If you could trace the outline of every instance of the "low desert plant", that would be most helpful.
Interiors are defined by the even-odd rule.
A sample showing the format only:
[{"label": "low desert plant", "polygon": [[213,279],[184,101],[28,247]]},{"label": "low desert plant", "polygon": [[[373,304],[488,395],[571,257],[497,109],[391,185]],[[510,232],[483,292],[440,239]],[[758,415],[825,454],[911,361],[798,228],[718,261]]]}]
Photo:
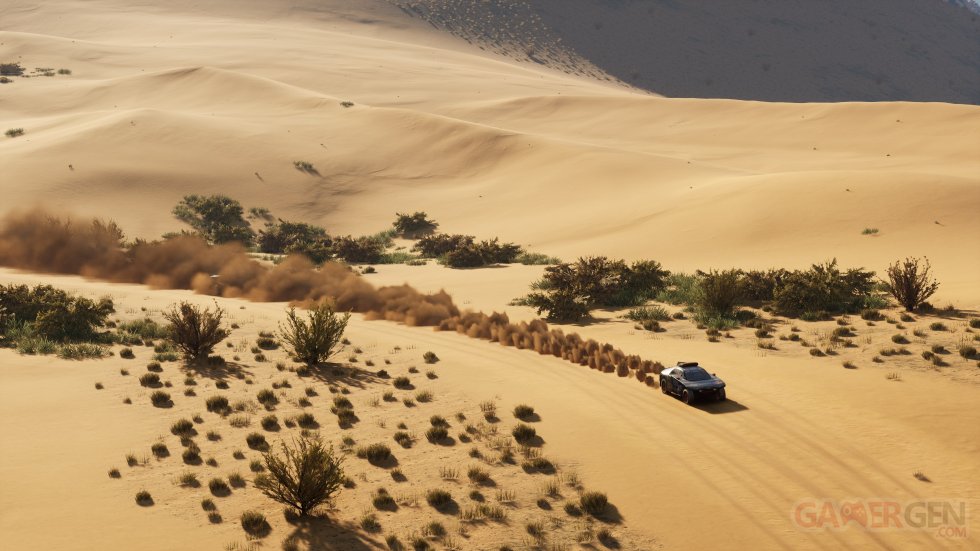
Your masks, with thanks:
[{"label": "low desert plant", "polygon": [[534,428],[528,425],[521,423],[514,427],[512,431],[512,435],[517,442],[523,444],[532,441],[537,436]]},{"label": "low desert plant", "polygon": [[335,352],[335,348],[342,338],[351,314],[337,315],[328,304],[319,304],[311,309],[308,314],[308,320],[300,319],[293,307],[288,311],[286,325],[280,325],[279,332],[280,339],[290,348],[291,352],[296,359],[310,366],[316,365],[326,360]]},{"label": "low desert plant", "polygon": [[263,450],[268,448],[268,444],[266,440],[265,436],[260,433],[253,432],[246,436],[246,442],[250,449]]},{"label": "low desert plant", "polygon": [[145,490],[142,490],[137,493],[135,497],[135,501],[138,505],[143,506],[149,506],[154,504],[154,500],[149,492]]},{"label": "low desert plant", "polygon": [[169,393],[162,391],[158,390],[151,393],[150,398],[152,404],[156,407],[167,407],[172,404],[171,399]]},{"label": "low desert plant", "polygon": [[5,135],[10,138],[17,137],[23,135],[25,132],[23,128],[10,128],[6,130]]},{"label": "low desert plant", "polygon": [[914,311],[919,307],[939,289],[939,283],[930,274],[930,265],[928,259],[907,258],[903,261],[897,261],[886,270],[888,280],[885,285],[888,292],[892,294],[898,303],[908,311]]},{"label": "low desert plant", "polygon": [[262,513],[252,510],[246,510],[241,514],[240,519],[241,524],[244,531],[252,535],[259,535],[269,530],[269,525],[265,517]]},{"label": "low desert plant", "polygon": [[452,495],[449,491],[441,489],[431,489],[426,494],[426,500],[428,504],[437,509],[443,509],[449,506],[453,501]]},{"label": "low desert plant", "polygon": [[520,404],[515,407],[513,413],[516,418],[526,421],[534,418],[535,414],[535,411],[533,407],[525,404]]},{"label": "low desert plant", "polygon": [[187,302],[183,302],[162,313],[164,317],[170,324],[168,328],[169,337],[186,359],[193,360],[206,359],[213,351],[215,346],[223,340],[230,334],[229,330],[222,327],[222,321],[225,311],[216,305],[214,310],[203,308]]},{"label": "low desert plant", "polygon": [[343,458],[335,455],[332,448],[326,448],[318,438],[301,438],[292,445],[282,444],[282,456],[271,451],[263,455],[267,472],[256,476],[254,483],[257,488],[273,500],[293,508],[302,516],[308,515],[321,505],[329,501],[341,488],[345,479],[342,467]]},{"label": "low desert plant", "polygon": [[369,463],[376,465],[381,464],[389,460],[392,456],[390,448],[386,445],[381,443],[376,443],[358,449],[356,453],[357,457],[363,459],[367,459]]},{"label": "low desert plant", "polygon": [[587,491],[582,493],[579,500],[579,504],[582,510],[594,517],[600,517],[606,512],[608,505],[608,499],[605,493],[594,491]]},{"label": "low desert plant", "polygon": [[426,438],[429,442],[436,443],[444,441],[448,438],[448,431],[445,427],[437,426],[433,426],[427,430],[425,434]]}]

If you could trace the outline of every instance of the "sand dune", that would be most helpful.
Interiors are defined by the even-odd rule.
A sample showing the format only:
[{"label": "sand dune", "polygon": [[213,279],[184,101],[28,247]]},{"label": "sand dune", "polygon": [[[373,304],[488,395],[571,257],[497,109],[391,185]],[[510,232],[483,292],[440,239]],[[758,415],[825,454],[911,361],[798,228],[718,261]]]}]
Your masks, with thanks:
[{"label": "sand dune", "polygon": [[980,47],[977,16],[943,1],[895,0],[818,2],[774,0],[740,3],[654,1],[630,2],[607,0],[542,0],[469,2],[457,0],[398,0],[396,4],[448,31],[522,61],[543,61],[521,45],[529,35],[546,38],[544,61],[587,75],[593,66],[631,85],[671,97],[726,98],[771,101],[939,101],[980,104]]}]

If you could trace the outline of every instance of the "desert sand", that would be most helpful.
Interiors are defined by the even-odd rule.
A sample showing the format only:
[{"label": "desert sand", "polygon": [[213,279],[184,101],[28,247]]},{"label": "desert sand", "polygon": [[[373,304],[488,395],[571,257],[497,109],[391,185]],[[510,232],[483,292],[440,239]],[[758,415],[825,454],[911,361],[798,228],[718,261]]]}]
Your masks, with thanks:
[{"label": "desert sand", "polygon": [[[0,214],[31,207],[114,219],[134,238],[182,229],[169,210],[186,193],[224,194],[282,217],[323,225],[332,234],[369,234],[387,228],[395,212],[426,210],[447,231],[499,238],[568,260],[587,254],[658,259],[669,269],[802,267],[831,258],[881,272],[894,259],[927,255],[942,285],[933,302],[975,316],[980,304],[980,156],[980,107],[964,103],[786,103],[668,97],[675,94],[716,97],[692,79],[657,89],[661,73],[631,80],[625,67],[607,65],[615,40],[598,56],[560,38],[594,20],[509,19],[513,32],[495,34],[499,19],[464,19],[466,32],[435,23],[399,2],[322,0],[214,2],[8,1],[0,9],[0,62],[17,61],[37,75],[0,85],[0,120],[25,134],[0,140]],[[980,521],[972,514],[967,539],[939,538],[925,531],[803,531],[791,524],[791,508],[802,499],[960,499],[980,508],[980,368],[952,354],[946,367],[935,369],[917,355],[937,342],[950,349],[970,339],[965,317],[921,316],[907,332],[941,319],[951,330],[912,340],[912,355],[873,362],[895,329],[855,318],[857,346],[817,359],[790,341],[762,351],[748,328],[713,344],[689,321],[669,322],[665,334],[639,331],[617,311],[598,311],[596,324],[564,328],[666,364],[696,358],[729,384],[729,402],[692,408],[642,384],[551,358],[455,334],[354,317],[349,330],[358,371],[388,359],[393,377],[416,365],[415,386],[436,394],[431,404],[374,403],[391,384],[374,378],[306,378],[275,368],[284,351],[257,362],[247,349],[260,331],[275,330],[287,305],[205,297],[178,291],[0,269],[0,283],[48,283],[93,297],[111,295],[122,321],[152,316],[180,299],[223,306],[238,325],[222,355],[242,357],[228,373],[194,374],[196,396],[183,396],[185,368],[176,362],[163,365],[175,406],[155,409],[137,381],[152,352],[136,348],[136,357],[75,362],[0,349],[0,418],[5,419],[0,470],[0,547],[14,549],[274,549],[291,540],[304,549],[381,549],[389,532],[405,539],[429,520],[442,520],[461,549],[521,548],[526,522],[546,522],[552,543],[573,548],[587,521],[566,517],[561,506],[584,488],[606,491],[620,519],[608,526],[623,549],[899,549],[976,548]],[[240,401],[284,378],[291,382],[276,413],[282,420],[305,409],[315,414],[325,438],[339,448],[343,434],[330,413],[331,387],[347,387],[361,420],[351,432],[358,445],[382,440],[392,446],[407,482],[352,456],[347,461],[356,486],[341,493],[327,523],[290,525],[275,505],[249,485],[217,500],[223,523],[211,524],[199,505],[211,476],[251,475],[244,435],[258,427],[236,428],[204,409],[204,398],[218,392]],[[541,509],[542,485],[556,475],[531,474],[469,457],[472,446],[491,457],[491,435],[445,447],[420,440],[405,450],[390,440],[401,420],[421,436],[432,414],[450,419],[452,435],[482,420],[479,403],[497,401],[504,435],[515,422],[509,410],[521,402],[535,406],[543,453],[559,465],[561,495]],[[507,312],[513,321],[534,319],[532,309],[507,305],[543,273],[538,265],[454,271],[434,264],[381,266],[366,281],[448,291],[460,308]],[[481,490],[490,503],[500,488],[518,493],[506,523],[465,523],[434,511],[418,498],[430,487],[448,486],[462,509],[471,504],[465,470],[483,463],[498,486]],[[170,422],[197,414],[222,440],[196,439],[218,466],[185,467]],[[357,525],[381,485],[399,498],[399,512],[377,512],[384,532],[371,534]],[[236,519],[245,508],[262,509],[272,524],[269,537],[248,543]],[[799,323],[805,338],[822,343],[835,324]],[[770,99],[763,78],[726,96]],[[943,48],[976,34],[975,23],[955,24]],[[840,79],[823,99],[888,99],[846,96],[855,83]],[[204,486],[184,489],[173,481],[186,470],[196,471]],[[944,7],[918,36],[935,36],[952,7]],[[609,32],[625,14],[597,6]],[[139,508],[132,497],[140,489],[151,491],[156,504]],[[153,459],[149,445],[163,439],[172,456]],[[458,481],[443,481],[439,469],[450,463],[462,472]],[[317,389],[307,409],[297,403],[307,385]],[[40,77],[35,68],[69,69],[71,73]],[[950,90],[969,94],[969,72]],[[538,13],[554,14],[556,2],[537,2]],[[442,359],[431,367],[420,358],[429,349]],[[316,173],[296,171],[294,161],[312,162]],[[932,83],[907,94],[937,95]],[[299,433],[285,427],[269,441]],[[959,70],[952,61],[935,72]]]}]

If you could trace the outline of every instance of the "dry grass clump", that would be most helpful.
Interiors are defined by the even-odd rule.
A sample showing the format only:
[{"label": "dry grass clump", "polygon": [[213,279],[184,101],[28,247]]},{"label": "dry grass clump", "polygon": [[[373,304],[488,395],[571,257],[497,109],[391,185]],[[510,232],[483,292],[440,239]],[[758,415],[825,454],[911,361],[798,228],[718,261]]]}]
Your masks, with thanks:
[{"label": "dry grass clump", "polygon": [[582,493],[579,500],[579,504],[582,510],[593,517],[599,517],[603,516],[607,509],[608,505],[608,499],[605,493],[595,491],[587,491]]},{"label": "dry grass clump", "polygon": [[141,386],[148,387],[155,387],[160,385],[160,378],[158,374],[154,373],[145,373],[139,377],[139,381]]},{"label": "dry grass clump", "polygon": [[427,440],[432,443],[438,443],[446,441],[448,438],[449,433],[447,428],[442,426],[433,426],[428,429],[425,434]]},{"label": "dry grass clump", "polygon": [[251,535],[256,536],[261,535],[269,530],[269,525],[265,517],[262,513],[252,510],[246,510],[241,515],[240,520],[243,530]]},{"label": "dry grass clump", "polygon": [[392,383],[395,388],[402,389],[409,389],[413,388],[409,378],[405,376],[399,376],[394,379]]},{"label": "dry grass clump", "polygon": [[451,506],[454,502],[451,494],[449,491],[442,489],[431,489],[426,494],[426,500],[429,505],[438,510],[444,510]]},{"label": "dry grass clump", "polygon": [[389,494],[385,488],[378,488],[372,498],[372,503],[375,508],[379,510],[394,511],[398,508],[397,504],[394,498]]},{"label": "dry grass clump", "polygon": [[207,398],[205,401],[207,411],[222,414],[228,414],[231,410],[228,398],[222,395],[215,395]]},{"label": "dry grass clump", "polygon": [[526,424],[520,423],[512,429],[512,435],[517,442],[521,444],[527,443],[535,439],[537,435],[534,428]]},{"label": "dry grass clump", "polygon": [[388,461],[393,457],[390,449],[387,445],[380,443],[376,443],[360,448],[356,451],[356,456],[362,459],[366,459],[373,465],[377,465],[382,464]]},{"label": "dry grass clump", "polygon": [[138,505],[143,506],[150,506],[154,504],[154,500],[149,492],[145,490],[142,490],[137,493],[135,497],[135,501]]},{"label": "dry grass clump", "polygon": [[529,421],[534,419],[535,415],[535,411],[533,407],[525,404],[521,404],[514,407],[513,414],[515,418],[525,421]]},{"label": "dry grass clump", "polygon": [[246,442],[249,448],[262,451],[267,450],[269,446],[264,435],[260,433],[254,432],[246,435]]},{"label": "dry grass clump", "polygon": [[156,407],[170,407],[172,403],[169,393],[162,391],[158,390],[151,393],[150,398],[152,404]]}]

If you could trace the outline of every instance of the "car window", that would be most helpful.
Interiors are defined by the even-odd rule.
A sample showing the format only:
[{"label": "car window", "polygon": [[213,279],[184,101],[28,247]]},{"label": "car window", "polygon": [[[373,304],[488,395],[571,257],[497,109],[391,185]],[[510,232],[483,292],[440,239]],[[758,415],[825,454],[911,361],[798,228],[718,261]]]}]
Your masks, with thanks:
[{"label": "car window", "polygon": [[690,368],[685,371],[684,375],[685,379],[693,381],[701,381],[710,380],[711,376],[708,372],[701,368],[697,367],[698,368]]}]

